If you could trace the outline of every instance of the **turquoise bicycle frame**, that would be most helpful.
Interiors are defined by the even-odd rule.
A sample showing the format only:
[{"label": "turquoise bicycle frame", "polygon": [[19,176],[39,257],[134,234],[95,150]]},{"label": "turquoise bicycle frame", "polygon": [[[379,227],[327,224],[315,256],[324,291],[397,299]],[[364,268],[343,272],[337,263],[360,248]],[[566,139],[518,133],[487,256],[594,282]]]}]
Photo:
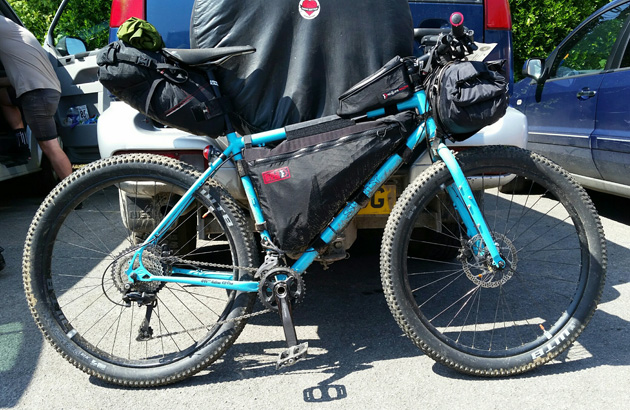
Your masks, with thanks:
[{"label": "turquoise bicycle frame", "polygon": [[[237,161],[241,159],[244,146],[244,139],[233,132],[227,135],[229,144],[227,149],[219,156],[181,198],[134,254],[127,273],[129,280],[171,282],[208,286],[246,292],[258,292],[259,281],[234,281],[233,275],[225,271],[217,271],[189,269],[174,267],[173,272],[179,276],[154,276],[142,264],[142,252],[148,246],[158,241],[183,212],[193,202],[193,195],[218,168],[230,157]],[[469,184],[452,152],[444,143],[440,141],[435,152],[444,161],[455,182],[446,189],[456,210],[461,217],[470,238],[482,237],[473,246],[476,258],[491,256],[494,267],[504,267],[505,263],[501,256],[472,192]],[[363,187],[363,194],[369,198],[386,182],[403,163],[403,157],[394,153],[376,172]],[[320,239],[327,245],[334,240],[337,232],[342,232],[362,207],[357,202],[349,202],[320,235]],[[435,140],[436,126],[433,118],[429,117],[407,138],[406,145],[409,150],[415,150],[424,139]],[[256,224],[263,226],[265,220],[255,191],[249,177],[245,176],[240,178]],[[410,99],[396,105],[399,111],[416,110],[421,116],[427,111],[428,105],[426,93],[422,90],[417,92]],[[250,144],[257,146],[286,139],[286,131],[282,128],[252,135]],[[290,268],[298,273],[303,273],[320,254],[313,248],[308,248]],[[376,118],[385,114],[384,108],[367,113],[367,118]],[[260,232],[262,240],[272,242],[268,231]],[[138,268],[132,269],[135,261],[138,261]]]}]

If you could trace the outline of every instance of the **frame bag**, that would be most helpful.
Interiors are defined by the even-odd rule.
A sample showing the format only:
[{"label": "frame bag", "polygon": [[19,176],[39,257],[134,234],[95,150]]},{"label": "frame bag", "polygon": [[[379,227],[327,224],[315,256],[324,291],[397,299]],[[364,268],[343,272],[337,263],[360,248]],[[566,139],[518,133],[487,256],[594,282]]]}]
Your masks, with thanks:
[{"label": "frame bag", "polygon": [[294,255],[302,252],[312,245],[317,235],[330,223],[332,219],[359,190],[376,169],[396,150],[402,147],[406,138],[417,127],[416,116],[413,112],[404,112],[397,115],[360,123],[333,116],[286,127],[287,139],[273,147],[253,147],[247,143],[243,152],[244,160],[238,162],[241,175],[248,175],[258,196],[261,208],[266,221],[266,228],[269,232],[275,245],[287,253]]},{"label": "frame bag", "polygon": [[462,141],[468,138],[486,126],[492,124],[504,116],[509,103],[508,84],[503,67],[503,61],[484,62],[470,61],[449,63],[428,77],[428,81],[425,85],[432,103],[434,116],[439,129],[449,138],[456,141]]},{"label": "frame bag", "polygon": [[99,81],[114,95],[148,117],[162,124],[177,128],[193,134],[216,137],[225,133],[225,115],[227,104],[225,98],[217,98],[213,87],[219,87],[214,78],[212,72],[180,67],[161,51],[151,51],[135,48],[121,40],[119,40],[108,45],[99,52],[97,59]]}]

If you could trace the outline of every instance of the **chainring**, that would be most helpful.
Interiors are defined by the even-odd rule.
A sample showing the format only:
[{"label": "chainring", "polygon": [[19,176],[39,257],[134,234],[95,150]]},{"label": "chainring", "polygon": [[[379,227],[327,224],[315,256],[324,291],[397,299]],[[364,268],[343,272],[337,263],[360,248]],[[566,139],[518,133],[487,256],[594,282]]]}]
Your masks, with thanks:
[{"label": "chainring", "polygon": [[289,294],[289,298],[293,306],[301,302],[304,296],[305,290],[305,284],[302,276],[288,267],[277,267],[263,273],[261,278],[258,295],[264,306],[274,311],[278,311],[278,307],[273,290],[280,282],[285,282],[287,290]]}]

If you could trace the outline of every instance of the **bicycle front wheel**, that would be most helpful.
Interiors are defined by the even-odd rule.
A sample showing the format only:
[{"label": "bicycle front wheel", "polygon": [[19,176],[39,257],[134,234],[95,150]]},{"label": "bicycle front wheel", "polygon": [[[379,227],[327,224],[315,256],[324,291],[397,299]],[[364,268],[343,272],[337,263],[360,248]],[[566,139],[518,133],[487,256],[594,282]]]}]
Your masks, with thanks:
[{"label": "bicycle front wheel", "polygon": [[[27,234],[23,263],[24,286],[31,311],[43,334],[63,356],[83,371],[115,384],[145,386],[171,383],[196,373],[218,358],[234,342],[245,324],[245,320],[232,320],[252,311],[254,294],[180,283],[140,282],[130,283],[126,272],[133,259],[134,253],[200,174],[187,164],[160,156],[148,155],[126,155],[95,162],[74,173],[60,184],[44,201],[37,212]],[[226,191],[211,180],[195,193],[193,201],[173,223],[159,243],[146,248],[142,255],[143,266],[154,276],[177,276],[181,269],[207,269],[214,264],[235,280],[252,280],[251,268],[257,266],[257,254],[252,234],[248,229],[243,213]]]},{"label": "bicycle front wheel", "polygon": [[[492,376],[518,374],[549,361],[567,348],[583,330],[593,314],[604,287],[606,256],[603,229],[595,209],[585,191],[562,169],[543,157],[522,149],[496,146],[468,150],[456,156],[472,188],[487,224],[507,266],[502,269],[496,269],[488,259],[475,257],[480,237],[470,237],[445,190],[454,181],[442,161],[434,164],[411,184],[400,197],[387,223],[381,251],[381,272],[386,299],[395,318],[408,337],[430,357],[463,373]],[[526,183],[505,185],[516,177]],[[510,191],[506,186],[519,187]]]}]

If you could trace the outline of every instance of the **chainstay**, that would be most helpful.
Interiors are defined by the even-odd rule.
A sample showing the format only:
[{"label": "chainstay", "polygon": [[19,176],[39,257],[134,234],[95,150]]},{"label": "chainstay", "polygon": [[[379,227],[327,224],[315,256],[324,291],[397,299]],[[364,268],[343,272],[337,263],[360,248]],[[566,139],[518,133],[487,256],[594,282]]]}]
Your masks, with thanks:
[{"label": "chainstay", "polygon": [[[247,267],[241,267],[234,265],[229,265],[207,262],[192,261],[188,261],[184,259],[176,257],[167,257],[162,259],[166,260],[170,263],[180,263],[193,265],[198,266],[233,270],[235,269],[248,271],[253,272],[257,272],[259,268]],[[225,324],[243,320],[247,320],[254,317],[269,313],[274,311],[268,308],[267,309],[239,316],[221,321],[215,323],[215,326],[220,326]]]},{"label": "chainstay", "polygon": [[[230,265],[207,262],[195,261],[190,261],[177,257],[170,256],[168,257],[160,257],[160,261],[170,264],[179,263],[197,266],[208,267],[233,270],[235,269],[253,272],[257,272],[259,268],[249,267],[242,267],[234,265]],[[216,322],[213,326],[221,326],[221,325],[247,319],[269,313],[274,311],[268,308],[264,310],[247,314]],[[133,252],[135,250],[139,249],[140,248],[130,249],[127,253]]]},{"label": "chainstay", "polygon": [[160,261],[165,261],[171,264],[178,263],[206,267],[226,269],[232,270],[236,269],[239,270],[243,270],[253,272],[257,272],[259,268],[249,267],[244,267],[233,265],[229,265],[213,263],[209,262],[191,261],[176,257],[163,257]]}]

